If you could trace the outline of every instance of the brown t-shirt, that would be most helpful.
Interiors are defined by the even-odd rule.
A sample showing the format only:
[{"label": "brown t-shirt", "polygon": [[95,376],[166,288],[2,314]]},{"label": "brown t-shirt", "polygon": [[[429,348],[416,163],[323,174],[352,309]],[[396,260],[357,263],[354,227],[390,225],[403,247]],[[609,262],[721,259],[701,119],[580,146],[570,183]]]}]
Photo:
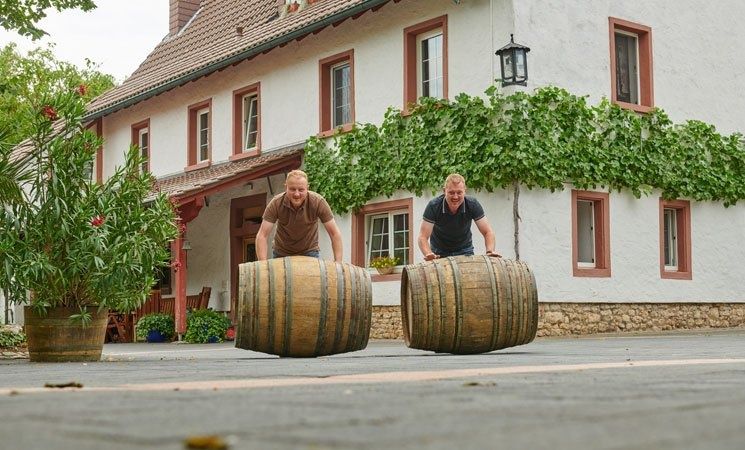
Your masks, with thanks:
[{"label": "brown t-shirt", "polygon": [[326,200],[320,195],[309,190],[306,199],[302,206],[296,210],[291,205],[290,198],[283,193],[276,196],[270,201],[265,210],[262,219],[277,225],[273,246],[274,251],[281,256],[301,255],[310,251],[319,250],[318,239],[318,219],[325,223],[333,219],[333,214]]}]

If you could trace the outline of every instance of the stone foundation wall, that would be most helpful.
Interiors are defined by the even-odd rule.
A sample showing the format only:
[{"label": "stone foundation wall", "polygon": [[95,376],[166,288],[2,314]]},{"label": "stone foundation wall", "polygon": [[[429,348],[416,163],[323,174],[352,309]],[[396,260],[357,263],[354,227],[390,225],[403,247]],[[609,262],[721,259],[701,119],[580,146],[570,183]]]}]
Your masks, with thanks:
[{"label": "stone foundation wall", "polygon": [[[539,303],[538,336],[578,335],[599,333],[676,330],[680,329],[721,328],[745,326],[745,303],[617,303]],[[400,306],[373,306],[371,339],[402,339]]]}]

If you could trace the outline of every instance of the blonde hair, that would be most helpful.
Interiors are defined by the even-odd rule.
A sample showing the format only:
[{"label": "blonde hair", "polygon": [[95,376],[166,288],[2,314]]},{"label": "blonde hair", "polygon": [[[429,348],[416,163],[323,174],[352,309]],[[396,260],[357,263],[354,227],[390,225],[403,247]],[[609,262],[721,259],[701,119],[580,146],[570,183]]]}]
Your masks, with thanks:
[{"label": "blonde hair", "polygon": [[288,180],[292,177],[296,177],[305,179],[306,182],[308,182],[308,177],[307,175],[304,171],[297,169],[291,171],[287,174],[285,184],[286,184]]},{"label": "blonde hair", "polygon": [[466,183],[464,177],[457,173],[451,173],[446,179],[443,188],[447,188],[448,185],[452,183],[453,184],[457,184],[462,183],[466,188]]}]

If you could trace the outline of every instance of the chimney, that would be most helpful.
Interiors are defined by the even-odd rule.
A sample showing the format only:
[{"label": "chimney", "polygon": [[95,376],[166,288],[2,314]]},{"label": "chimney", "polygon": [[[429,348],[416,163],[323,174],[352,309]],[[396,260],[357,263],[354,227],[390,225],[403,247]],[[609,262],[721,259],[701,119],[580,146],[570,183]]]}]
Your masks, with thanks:
[{"label": "chimney", "polygon": [[200,0],[169,0],[170,4],[169,19],[169,33],[171,36],[175,35],[183,28],[199,9],[200,5]]}]

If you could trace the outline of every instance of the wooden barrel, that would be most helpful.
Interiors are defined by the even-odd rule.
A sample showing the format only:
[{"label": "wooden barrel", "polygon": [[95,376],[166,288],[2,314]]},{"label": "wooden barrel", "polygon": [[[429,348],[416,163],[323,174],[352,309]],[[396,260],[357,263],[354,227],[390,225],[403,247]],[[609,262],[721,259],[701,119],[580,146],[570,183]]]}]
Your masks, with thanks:
[{"label": "wooden barrel", "polygon": [[294,256],[240,264],[239,269],[239,291],[235,347],[283,356],[300,357],[320,356],[360,350],[367,346],[370,331],[372,308],[372,288],[370,276],[367,270],[352,265],[302,256]]},{"label": "wooden barrel", "polygon": [[69,317],[80,313],[80,308],[57,307],[47,308],[45,315],[39,315],[36,309],[30,306],[24,306],[24,327],[27,337],[30,362],[76,362],[99,361],[101,356],[104,343],[109,310],[105,309],[99,311],[97,307],[91,307],[87,309],[91,316],[91,321],[86,325],[79,321],[73,321]]},{"label": "wooden barrel", "polygon": [[407,346],[412,348],[459,354],[483,353],[503,348],[529,343],[536,337],[538,318],[538,300],[534,274],[524,262],[486,256],[457,256],[406,266],[403,270],[401,282],[401,297],[403,332]]}]

